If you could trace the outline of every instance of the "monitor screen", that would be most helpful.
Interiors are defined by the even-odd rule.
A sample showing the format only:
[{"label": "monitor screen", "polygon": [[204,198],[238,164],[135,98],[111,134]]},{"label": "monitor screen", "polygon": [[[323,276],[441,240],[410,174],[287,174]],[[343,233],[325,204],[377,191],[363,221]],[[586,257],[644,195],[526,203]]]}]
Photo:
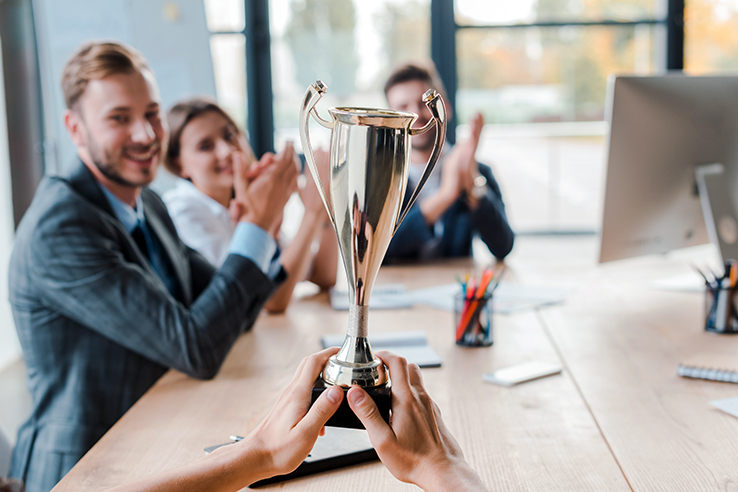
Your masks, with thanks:
[{"label": "monitor screen", "polygon": [[607,117],[610,128],[608,143],[606,183],[601,239],[600,262],[662,252],[707,243],[708,239],[695,174],[696,168],[701,165],[719,163],[723,165],[723,179],[732,203],[728,205],[734,216],[738,199],[738,76],[692,76],[671,74],[659,76],[612,76],[608,82]]}]

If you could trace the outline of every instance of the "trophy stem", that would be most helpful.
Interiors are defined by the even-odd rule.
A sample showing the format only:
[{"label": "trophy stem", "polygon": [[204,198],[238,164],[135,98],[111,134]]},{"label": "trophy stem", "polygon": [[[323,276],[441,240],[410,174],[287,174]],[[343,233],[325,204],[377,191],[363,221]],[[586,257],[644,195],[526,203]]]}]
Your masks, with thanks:
[{"label": "trophy stem", "polygon": [[349,320],[347,332],[347,335],[358,338],[365,338],[368,334],[368,306],[362,306],[351,304],[349,310]]},{"label": "trophy stem", "polygon": [[350,310],[349,324],[346,337],[338,353],[330,358],[323,372],[323,380],[327,383],[346,387],[356,384],[366,389],[384,385],[388,379],[382,362],[373,355],[367,336],[367,329],[368,307],[364,306],[351,305]]}]

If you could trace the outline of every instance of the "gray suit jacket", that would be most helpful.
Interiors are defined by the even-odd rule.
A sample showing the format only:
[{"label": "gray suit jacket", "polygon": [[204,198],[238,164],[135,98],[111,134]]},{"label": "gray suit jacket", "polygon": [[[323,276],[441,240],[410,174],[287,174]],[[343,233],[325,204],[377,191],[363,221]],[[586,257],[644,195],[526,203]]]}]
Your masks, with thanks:
[{"label": "gray suit jacket", "polygon": [[[251,260],[232,254],[218,270],[180,241],[164,205],[154,191],[141,190],[148,227],[159,240],[180,285],[181,302],[173,298],[123,225],[118,221],[92,174],[82,165],[68,178],[48,177],[43,180],[18,229],[10,264],[10,301],[28,372],[28,383],[33,399],[33,413],[20,429],[11,465],[11,476],[25,481],[27,492],[48,491],[169,367],[197,378],[213,378],[239,334],[251,327],[261,308],[276,286]],[[283,269],[276,282],[284,277]]]}]

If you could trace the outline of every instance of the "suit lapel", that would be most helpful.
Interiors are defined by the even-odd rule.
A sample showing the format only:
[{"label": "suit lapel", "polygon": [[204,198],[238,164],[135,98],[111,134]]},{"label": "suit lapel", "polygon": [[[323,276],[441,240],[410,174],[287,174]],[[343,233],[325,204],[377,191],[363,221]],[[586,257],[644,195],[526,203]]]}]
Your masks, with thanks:
[{"label": "suit lapel", "polygon": [[[134,241],[117,218],[107,198],[100,188],[99,183],[85,165],[81,161],[78,167],[66,179],[72,188],[110,216],[125,234],[128,238],[129,247],[136,252],[137,263],[146,269],[152,276],[159,278],[151,263],[147,260]],[[152,231],[157,237],[173,267],[174,273],[181,289],[185,302],[189,304],[192,298],[191,285],[187,280],[188,266],[177,245],[177,239],[173,237],[162,221],[161,217],[157,214],[156,209],[151,203],[148,190],[143,189],[142,196],[147,221]]]},{"label": "suit lapel", "polygon": [[127,238],[128,246],[131,251],[131,255],[129,259],[133,260],[152,275],[157,276],[155,271],[146,257],[115,214],[109,201],[103,192],[100,185],[94,176],[85,165],[80,161],[79,166],[65,179],[76,192],[90,201],[99,209],[108,214],[113,224],[119,228],[123,236]]},{"label": "suit lapel", "polygon": [[153,205],[149,190],[145,189],[142,192],[142,198],[147,223],[151,230],[157,237],[165,253],[169,260],[181,290],[184,302],[189,305],[192,298],[191,284],[188,277],[189,271],[189,265],[186,259],[182,253],[181,244],[178,237],[170,231],[157,211],[157,207]]}]

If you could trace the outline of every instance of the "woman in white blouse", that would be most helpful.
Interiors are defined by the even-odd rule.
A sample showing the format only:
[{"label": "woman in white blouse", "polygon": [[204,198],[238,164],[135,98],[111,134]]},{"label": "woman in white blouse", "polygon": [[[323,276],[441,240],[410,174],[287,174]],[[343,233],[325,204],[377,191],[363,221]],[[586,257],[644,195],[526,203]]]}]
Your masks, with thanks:
[{"label": "woman in white blouse", "polygon": [[[248,167],[255,159],[247,140],[229,115],[213,101],[197,97],[176,104],[168,113],[170,133],[165,165],[169,171],[183,179],[175,188],[165,193],[163,197],[180,237],[186,244],[199,252],[215,266],[220,266],[228,254],[228,248],[235,226],[229,212],[233,191],[235,160],[242,160]],[[265,306],[269,312],[283,312],[288,305],[295,285],[298,281],[307,279],[324,289],[335,285],[337,264],[337,242],[326,212],[310,174],[306,173],[308,183],[299,192],[305,211],[297,233],[281,251],[280,261],[289,276]],[[327,172],[327,154],[315,152],[322,172]]]}]

